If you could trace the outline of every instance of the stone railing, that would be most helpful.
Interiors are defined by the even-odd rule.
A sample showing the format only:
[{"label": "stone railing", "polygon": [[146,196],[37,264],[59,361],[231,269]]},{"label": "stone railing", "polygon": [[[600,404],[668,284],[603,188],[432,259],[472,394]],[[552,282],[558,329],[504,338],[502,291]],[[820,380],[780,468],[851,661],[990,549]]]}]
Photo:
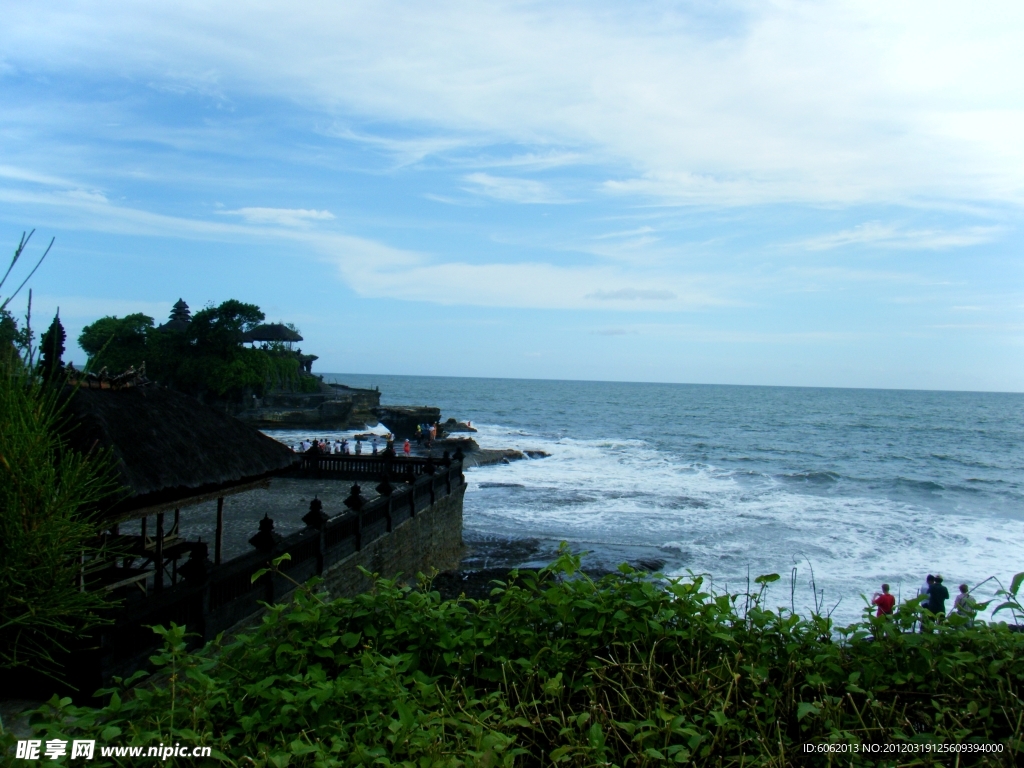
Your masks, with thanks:
[{"label": "stone railing", "polygon": [[426,474],[433,474],[454,462],[461,464],[464,458],[461,450],[457,450],[454,456],[449,458],[446,451],[443,458],[397,456],[389,453],[355,455],[351,454],[320,454],[308,452],[301,455],[299,466],[289,472],[289,476],[318,478],[334,476],[345,479],[379,480],[385,478],[406,480],[410,477],[420,477]]},{"label": "stone railing", "polygon": [[[456,497],[461,521],[461,495],[464,490],[461,455],[458,460],[433,461],[429,459],[338,455],[304,456],[298,473],[319,477],[336,476],[341,481],[362,477],[377,479],[377,497],[369,501],[355,483],[345,501],[347,512],[328,518],[317,499],[303,518],[307,528],[284,538],[274,532],[272,520],[265,515],[258,533],[249,540],[255,550],[216,567],[208,563],[205,543],[196,543],[189,560],[178,570],[184,581],[110,615],[116,624],[99,629],[101,640],[95,665],[104,681],[112,675],[126,675],[143,665],[156,643],[150,626],[178,623],[205,641],[259,611],[262,602],[273,603],[313,576],[321,575],[447,497]],[[285,552],[291,557],[280,564],[280,573],[268,572],[253,582],[256,573]]]}]

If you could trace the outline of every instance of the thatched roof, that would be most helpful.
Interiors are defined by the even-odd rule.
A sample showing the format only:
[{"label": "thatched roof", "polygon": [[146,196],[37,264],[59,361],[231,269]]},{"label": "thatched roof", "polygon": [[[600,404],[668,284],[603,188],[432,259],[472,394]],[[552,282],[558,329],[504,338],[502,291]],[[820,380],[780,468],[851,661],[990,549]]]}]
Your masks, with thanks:
[{"label": "thatched roof", "polygon": [[257,326],[243,335],[243,342],[271,341],[292,342],[303,341],[303,337],[283,324],[277,323],[272,324],[265,324]]},{"label": "thatched roof", "polygon": [[111,518],[122,519],[137,516],[145,508],[181,501],[252,483],[292,466],[299,458],[290,449],[228,414],[202,404],[188,396],[155,385],[121,390],[69,388],[69,439],[73,448],[88,452],[94,445],[111,448],[117,461],[121,481],[132,493],[111,511]]}]

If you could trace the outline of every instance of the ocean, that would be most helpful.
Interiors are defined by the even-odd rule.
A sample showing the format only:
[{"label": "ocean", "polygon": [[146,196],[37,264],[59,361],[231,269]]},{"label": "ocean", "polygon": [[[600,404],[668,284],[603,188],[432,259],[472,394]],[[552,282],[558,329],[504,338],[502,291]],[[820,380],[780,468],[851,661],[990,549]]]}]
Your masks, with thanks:
[{"label": "ocean", "polygon": [[[534,566],[551,562],[562,540],[585,555],[585,566],[604,571],[624,562],[654,567],[671,576],[702,574],[715,590],[742,590],[759,574],[779,573],[766,602],[806,613],[817,603],[841,625],[861,618],[867,598],[885,582],[903,599],[916,593],[927,573],[941,573],[952,596],[961,582],[978,586],[977,598],[988,599],[1024,565],[1024,394],[659,384],[327,374],[324,378],[360,387],[380,387],[383,404],[435,405],[448,417],[472,421],[480,447],[545,451],[549,457],[469,469],[464,522],[468,567]],[[288,443],[303,437],[302,432],[269,432]]]}]

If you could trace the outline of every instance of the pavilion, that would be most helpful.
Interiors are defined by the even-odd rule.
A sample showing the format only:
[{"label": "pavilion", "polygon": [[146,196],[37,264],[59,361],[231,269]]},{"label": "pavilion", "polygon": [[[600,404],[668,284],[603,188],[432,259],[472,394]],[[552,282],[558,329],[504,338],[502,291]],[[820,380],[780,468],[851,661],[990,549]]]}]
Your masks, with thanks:
[{"label": "pavilion", "polygon": [[[102,539],[114,555],[108,559],[99,558],[83,574],[83,589],[87,582],[110,590],[135,583],[144,590],[151,575],[154,589],[160,591],[168,574],[173,584],[177,579],[177,560],[187,554],[201,554],[205,563],[206,544],[178,539],[179,509],[214,500],[218,501],[213,563],[222,563],[224,497],[268,486],[271,477],[292,468],[300,458],[287,447],[224,412],[205,405],[186,395],[144,381],[120,388],[99,389],[82,386],[68,386],[69,447],[83,452],[108,448],[116,463],[117,478],[126,491],[104,514],[101,525],[107,532]],[[139,521],[139,535],[122,535],[120,528],[129,521]],[[165,526],[165,514],[174,513],[172,526]],[[148,520],[155,517],[155,528],[150,535]],[[142,562],[142,568],[130,568],[136,559]]]}]

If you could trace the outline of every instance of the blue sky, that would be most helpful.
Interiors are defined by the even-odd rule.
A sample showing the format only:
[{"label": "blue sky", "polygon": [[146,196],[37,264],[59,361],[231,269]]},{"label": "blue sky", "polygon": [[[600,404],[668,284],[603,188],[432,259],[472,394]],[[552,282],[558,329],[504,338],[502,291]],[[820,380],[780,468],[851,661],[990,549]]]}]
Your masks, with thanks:
[{"label": "blue sky", "polygon": [[71,336],[102,315],[143,311],[162,321],[180,296],[194,308],[233,297],[259,304],[271,319],[296,322],[320,371],[687,382],[1024,391],[1024,270],[1020,256],[1024,183],[1024,7],[1017,3],[752,3],[248,3],[105,3],[0,1],[0,233],[12,249],[23,229],[36,228],[39,245],[56,236],[54,251],[33,280],[36,318],[59,309]]}]

